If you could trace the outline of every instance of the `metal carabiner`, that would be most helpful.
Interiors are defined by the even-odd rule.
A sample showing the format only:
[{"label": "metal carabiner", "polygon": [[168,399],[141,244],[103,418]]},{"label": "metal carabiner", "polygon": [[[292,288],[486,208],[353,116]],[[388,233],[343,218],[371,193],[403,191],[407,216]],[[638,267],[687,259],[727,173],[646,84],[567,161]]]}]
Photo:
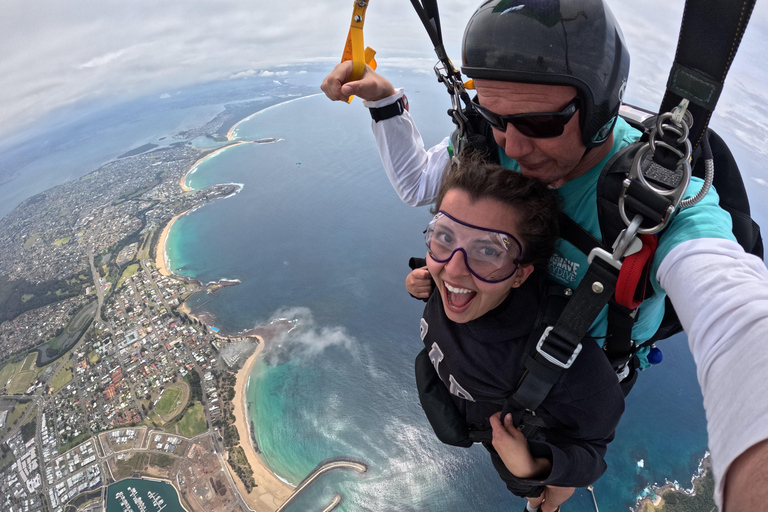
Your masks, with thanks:
[{"label": "metal carabiner", "polygon": [[[692,174],[691,163],[692,145],[688,138],[689,126],[693,124],[693,118],[690,112],[685,109],[686,104],[682,104],[671,112],[660,115],[656,122],[656,129],[650,134],[649,141],[638,150],[632,162],[628,176],[624,181],[622,190],[618,203],[620,216],[626,225],[630,226],[631,222],[625,210],[625,203],[629,187],[635,179],[652,192],[669,199],[670,205],[658,224],[650,228],[637,228],[638,234],[655,234],[663,229],[677,210],[690,181]],[[658,148],[665,148],[680,157],[674,169],[669,169],[655,162],[653,156]],[[679,137],[674,142],[680,147],[676,147],[664,140],[656,141],[657,137],[663,136],[668,130]]]},{"label": "metal carabiner", "polygon": [[613,245],[613,252],[611,253],[599,247],[593,248],[590,252],[587,259],[589,265],[596,258],[600,258],[618,270],[620,270],[622,265],[621,259],[637,252],[642,248],[642,243],[637,236],[638,231],[642,221],[642,216],[637,214],[629,224],[619,235]]}]

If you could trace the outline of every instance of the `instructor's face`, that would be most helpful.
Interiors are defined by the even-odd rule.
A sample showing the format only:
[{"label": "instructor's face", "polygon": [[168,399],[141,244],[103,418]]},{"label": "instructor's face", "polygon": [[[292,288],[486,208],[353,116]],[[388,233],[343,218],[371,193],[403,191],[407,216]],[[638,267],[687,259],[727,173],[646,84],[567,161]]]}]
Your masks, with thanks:
[{"label": "instructor's face", "polygon": [[[512,124],[508,124],[505,133],[493,128],[494,140],[505,151],[506,155],[518,162],[524,175],[531,176],[552,186],[558,187],[588,171],[591,166],[587,167],[586,162],[582,162],[586,149],[582,142],[579,124],[580,111],[577,111],[565,127],[563,134],[557,137],[542,139],[529,138],[519,132]],[[509,115],[522,113],[551,112],[559,111],[576,96],[576,89],[569,86],[561,86],[515,83],[479,79],[474,81],[480,104],[499,115]]]}]

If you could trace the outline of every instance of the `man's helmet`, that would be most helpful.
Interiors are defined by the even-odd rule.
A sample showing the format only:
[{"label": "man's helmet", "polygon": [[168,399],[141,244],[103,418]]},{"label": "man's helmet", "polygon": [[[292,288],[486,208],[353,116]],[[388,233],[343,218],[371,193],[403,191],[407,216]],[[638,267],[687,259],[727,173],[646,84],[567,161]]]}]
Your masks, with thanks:
[{"label": "man's helmet", "polygon": [[553,85],[568,85],[576,88],[580,99],[580,119],[583,143],[588,147],[598,146],[607,140],[615,123],[629,72],[629,56],[621,30],[607,5],[601,0],[488,0],[480,6],[469,21],[464,34],[462,54],[462,72],[471,78]]}]

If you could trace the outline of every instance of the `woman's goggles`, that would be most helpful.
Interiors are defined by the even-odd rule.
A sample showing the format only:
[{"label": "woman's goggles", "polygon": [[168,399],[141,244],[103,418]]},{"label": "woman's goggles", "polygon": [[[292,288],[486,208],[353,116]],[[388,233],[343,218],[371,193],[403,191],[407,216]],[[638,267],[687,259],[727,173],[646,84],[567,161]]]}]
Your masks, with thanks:
[{"label": "woman's goggles", "polygon": [[563,134],[565,125],[569,122],[579,107],[579,100],[576,96],[562,111],[545,113],[525,113],[509,115],[499,115],[478,104],[473,102],[473,106],[477,112],[481,116],[494,128],[505,133],[508,124],[512,124],[520,133],[530,138],[550,138],[559,136]]},{"label": "woman's goggles", "polygon": [[490,283],[496,283],[507,279],[513,275],[519,266],[522,250],[521,244],[515,237],[507,233],[483,228],[464,223],[452,217],[443,211],[439,211],[432,220],[425,231],[425,238],[430,258],[437,262],[446,264],[458,250],[463,253],[467,268],[473,275],[482,281]]}]

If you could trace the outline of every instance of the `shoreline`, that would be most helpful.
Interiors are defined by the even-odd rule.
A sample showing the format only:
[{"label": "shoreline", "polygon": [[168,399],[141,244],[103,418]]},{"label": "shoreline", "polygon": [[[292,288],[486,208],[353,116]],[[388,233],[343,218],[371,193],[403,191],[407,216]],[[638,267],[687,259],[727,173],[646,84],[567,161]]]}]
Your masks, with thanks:
[{"label": "shoreline", "polygon": [[264,339],[258,335],[259,344],[255,351],[246,361],[241,369],[237,372],[235,387],[235,397],[233,401],[233,414],[235,418],[235,425],[240,438],[240,444],[253,471],[254,479],[257,485],[250,493],[246,491],[240,479],[228,468],[244,501],[256,512],[274,512],[294,492],[294,487],[286,483],[275,475],[253,448],[251,441],[250,423],[248,418],[245,392],[255,362],[264,350]]},{"label": "shoreline", "polygon": [[189,213],[189,210],[174,216],[164,227],[158,240],[155,250],[155,255],[154,262],[157,269],[160,274],[167,277],[174,275],[169,268],[166,256],[165,248],[170,230],[172,226],[178,218]]},{"label": "shoreline", "polygon": [[[196,190],[186,185],[187,178],[190,173],[196,170],[197,166],[207,159],[215,156],[223,151],[236,146],[249,143],[248,141],[238,141],[224,146],[204,155],[193,163],[194,164],[180,177],[179,184],[180,188],[185,192],[191,192]],[[230,140],[228,134],[228,140]]]},{"label": "shoreline", "polygon": [[710,454],[707,450],[704,456],[699,462],[697,472],[691,476],[691,485],[690,489],[683,488],[677,481],[671,482],[667,480],[662,486],[650,485],[645,489],[651,493],[638,498],[636,505],[631,511],[636,512],[652,512],[664,510],[663,495],[670,492],[678,494],[687,497],[695,497],[701,481],[710,474],[712,470]]}]

